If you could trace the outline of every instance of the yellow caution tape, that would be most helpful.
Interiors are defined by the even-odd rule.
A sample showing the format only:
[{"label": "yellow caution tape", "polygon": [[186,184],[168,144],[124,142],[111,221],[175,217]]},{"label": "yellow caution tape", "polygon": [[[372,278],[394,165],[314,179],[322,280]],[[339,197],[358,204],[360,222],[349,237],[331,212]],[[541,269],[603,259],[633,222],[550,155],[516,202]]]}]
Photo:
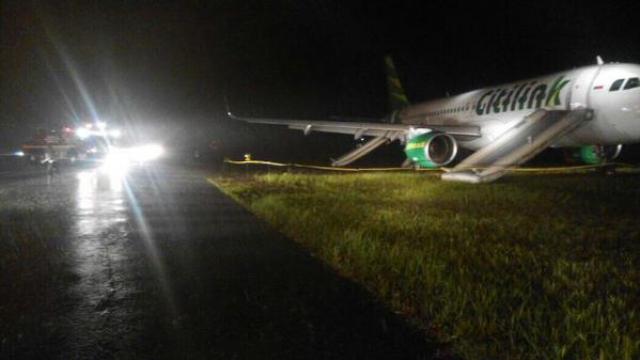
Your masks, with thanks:
[{"label": "yellow caution tape", "polygon": [[[394,171],[443,172],[449,172],[453,168],[444,168],[436,169],[391,167],[381,168],[361,168],[339,167],[322,166],[314,165],[291,163],[282,163],[270,161],[252,160],[237,161],[226,159],[223,162],[234,165],[264,165],[278,167],[285,167],[331,171],[354,172],[390,172]],[[550,167],[518,167],[506,168],[505,170],[511,172],[571,172],[575,171],[595,169],[607,166],[613,166],[617,168],[634,169],[640,170],[636,165],[620,163],[606,163],[608,164],[590,165],[564,166]],[[485,168],[472,168],[476,170],[481,170]]]},{"label": "yellow caution tape", "polygon": [[353,172],[370,171],[433,171],[440,172],[440,169],[420,169],[396,167],[390,168],[360,168],[338,167],[323,166],[292,163],[281,163],[269,161],[253,160],[237,161],[226,159],[223,161],[228,164],[239,165],[264,165],[278,167],[289,167],[320,170],[331,171]]}]

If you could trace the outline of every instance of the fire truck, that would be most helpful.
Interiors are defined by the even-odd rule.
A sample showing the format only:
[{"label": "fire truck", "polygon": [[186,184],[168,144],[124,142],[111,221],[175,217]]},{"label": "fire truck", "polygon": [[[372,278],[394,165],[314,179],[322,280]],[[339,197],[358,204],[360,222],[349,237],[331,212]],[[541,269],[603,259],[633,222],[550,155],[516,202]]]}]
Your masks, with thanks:
[{"label": "fire truck", "polygon": [[47,130],[42,128],[38,129],[32,138],[21,147],[25,158],[33,164],[42,164],[58,162],[73,163],[79,160],[98,160],[102,158],[107,154],[109,145],[112,140],[120,136],[119,130],[107,130],[105,123],[99,123],[95,124],[89,123],[75,129],[71,127],[65,126],[60,129],[51,129]]}]

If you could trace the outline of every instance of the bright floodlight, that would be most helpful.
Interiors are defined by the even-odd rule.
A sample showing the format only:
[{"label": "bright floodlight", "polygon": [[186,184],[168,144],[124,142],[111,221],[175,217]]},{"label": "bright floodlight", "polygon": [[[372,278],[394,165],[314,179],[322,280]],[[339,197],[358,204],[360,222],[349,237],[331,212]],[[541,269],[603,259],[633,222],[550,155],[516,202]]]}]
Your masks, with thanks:
[{"label": "bright floodlight", "polygon": [[108,132],[109,136],[110,136],[117,139],[121,137],[121,131],[118,129],[113,129]]},{"label": "bright floodlight", "polygon": [[91,135],[91,134],[90,130],[85,127],[81,127],[77,129],[76,130],[76,135],[81,139],[85,139]]},{"label": "bright floodlight", "polygon": [[98,121],[96,125],[99,130],[103,131],[105,130],[107,126],[105,122],[99,121]]},{"label": "bright floodlight", "polygon": [[23,151],[17,151],[13,154],[16,156],[17,156],[21,157],[25,155]]}]

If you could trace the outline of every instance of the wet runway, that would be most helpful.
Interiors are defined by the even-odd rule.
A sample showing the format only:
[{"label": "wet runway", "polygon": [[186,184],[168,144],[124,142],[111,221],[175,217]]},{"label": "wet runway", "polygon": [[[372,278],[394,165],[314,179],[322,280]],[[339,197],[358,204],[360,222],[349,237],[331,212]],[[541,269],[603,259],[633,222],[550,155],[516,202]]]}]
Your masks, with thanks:
[{"label": "wet runway", "polygon": [[[56,176],[0,177],[0,200],[12,209],[28,206],[45,208],[64,203],[54,211],[68,213],[69,221],[56,248],[64,255],[63,267],[53,267],[49,284],[54,287],[32,305],[26,305],[0,329],[1,358],[93,358],[292,359],[433,358],[434,346],[426,342],[422,334],[374,302],[369,294],[358,286],[340,277],[291,241],[271,229],[208,183],[204,172],[175,166],[164,165],[137,169],[125,174],[107,174],[93,168],[70,170]],[[18,291],[29,284],[12,282],[10,276],[4,275],[1,290]],[[12,304],[6,299],[0,299],[0,308],[12,308]],[[59,281],[61,270],[70,274]]]}]

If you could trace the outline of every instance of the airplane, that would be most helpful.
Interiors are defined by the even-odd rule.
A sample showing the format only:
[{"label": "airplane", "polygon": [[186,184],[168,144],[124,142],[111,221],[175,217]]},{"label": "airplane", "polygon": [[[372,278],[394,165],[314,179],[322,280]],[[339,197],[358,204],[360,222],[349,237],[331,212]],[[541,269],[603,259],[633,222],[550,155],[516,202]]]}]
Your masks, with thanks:
[{"label": "airplane", "polygon": [[[441,176],[442,180],[475,183],[491,182],[502,176],[511,168],[521,165],[548,147],[567,148],[574,157],[588,164],[600,164],[612,161],[620,154],[623,145],[640,142],[640,64],[604,63],[599,55],[596,64],[544,76],[476,90],[453,96],[410,105],[391,59],[388,55],[385,59],[388,90],[393,111],[380,122],[354,122],[256,118],[235,116],[227,107],[228,116],[233,119],[256,124],[284,125],[307,134],[314,132],[324,132],[354,135],[355,139],[370,138],[366,143],[332,162],[332,166],[346,166],[388,142],[401,141],[408,160],[404,164],[417,167],[446,170]],[[446,168],[456,157],[460,147],[474,152],[451,168]]]}]

